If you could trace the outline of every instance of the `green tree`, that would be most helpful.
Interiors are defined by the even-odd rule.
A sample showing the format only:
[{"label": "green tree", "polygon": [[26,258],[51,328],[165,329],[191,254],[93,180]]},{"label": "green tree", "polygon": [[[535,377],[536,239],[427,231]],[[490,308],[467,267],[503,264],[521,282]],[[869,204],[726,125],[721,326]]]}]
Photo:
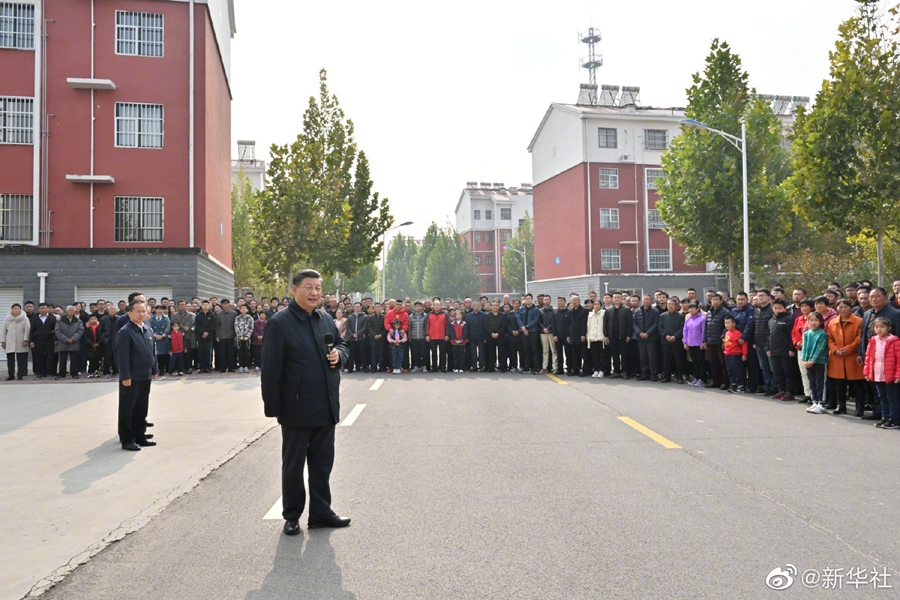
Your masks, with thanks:
[{"label": "green tree", "polygon": [[431,291],[425,288],[424,284],[425,270],[428,259],[435,247],[442,234],[441,229],[433,221],[428,228],[422,243],[418,249],[414,264],[414,281],[419,284],[418,295],[421,297],[432,295]]},{"label": "green tree", "polygon": [[[726,266],[733,285],[737,259],[743,254],[742,211],[743,186],[741,152],[725,139],[710,131],[689,129],[672,141],[662,160],[665,177],[657,182],[659,197],[657,204],[668,234],[685,247],[688,259],[693,263],[714,262]],[[713,128],[732,134],[740,132],[742,118],[746,120],[748,148],[748,183],[750,246],[756,263],[774,251],[790,228],[790,211],[786,196],[780,185],[788,174],[788,157],[781,145],[783,128],[780,121],[763,99],[748,87],[748,74],[742,69],[740,59],[727,44],[716,39],[707,58],[704,72],[693,74],[693,84],[688,90],[687,118],[703,122]]]},{"label": "green tree", "polygon": [[[527,272],[529,281],[534,280],[534,238],[533,221],[527,211],[522,225],[518,228],[515,235],[507,241],[506,246],[520,251],[524,251],[527,259]],[[503,256],[502,273],[507,282],[514,290],[522,292],[525,288],[523,261],[522,255],[517,252],[507,251]]]},{"label": "green tree", "polygon": [[255,288],[260,281],[259,270],[258,250],[255,243],[251,213],[253,209],[254,193],[250,180],[246,176],[243,170],[239,170],[238,181],[232,184],[232,266],[234,273],[234,284],[236,288]]},{"label": "green tree", "polygon": [[384,267],[386,280],[386,290],[387,298],[393,298],[416,297],[418,293],[418,285],[414,278],[414,267],[418,249],[413,237],[398,233],[395,237],[387,252],[386,263]]},{"label": "green tree", "polygon": [[430,253],[425,268],[423,287],[429,295],[437,295],[442,297],[459,298],[479,292],[481,285],[481,281],[475,270],[474,254],[463,237],[459,235],[454,227],[447,225],[440,233],[433,249]]},{"label": "green tree", "polygon": [[348,277],[341,278],[341,289],[340,293],[359,293],[364,295],[371,293],[374,289],[378,274],[378,270],[374,263],[360,267],[356,274]]},{"label": "green tree", "polygon": [[[260,195],[253,215],[254,233],[266,267],[288,279],[292,271],[300,264],[321,265],[333,274],[348,249],[348,240],[354,220],[354,202],[357,191],[362,193],[368,178],[368,167],[357,163],[357,173],[361,189],[357,190],[353,179],[353,169],[357,154],[352,121],[347,119],[335,96],[328,91],[326,73],[323,69],[320,73],[319,98],[310,97],[303,119],[303,131],[292,144],[272,145],[267,187]],[[379,205],[377,221],[382,222],[381,203],[369,197],[366,190],[366,202],[356,202],[357,218],[364,213],[368,202]],[[370,249],[362,247],[369,236],[364,234],[362,244],[356,247],[356,252],[366,254]]]},{"label": "green tree", "polygon": [[[883,286],[885,275],[884,241],[886,237],[898,243],[897,216],[900,203],[900,58],[895,29],[879,23],[879,3],[873,0],[858,0],[858,15],[839,26],[839,38],[830,56],[830,77],[823,82],[812,111],[800,111],[793,131],[794,173],[786,185],[799,210],[822,232],[839,231],[850,237],[864,236],[875,238],[878,283]],[[892,25],[896,27],[897,8],[891,11]]]}]

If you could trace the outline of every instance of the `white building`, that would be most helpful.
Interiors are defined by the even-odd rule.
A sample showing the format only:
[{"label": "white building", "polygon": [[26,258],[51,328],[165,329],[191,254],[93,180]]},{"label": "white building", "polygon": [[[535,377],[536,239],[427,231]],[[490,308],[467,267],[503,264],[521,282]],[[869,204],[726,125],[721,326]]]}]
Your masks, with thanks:
[{"label": "white building", "polygon": [[467,182],[466,188],[462,191],[455,210],[457,231],[465,238],[475,254],[476,270],[482,281],[481,293],[505,293],[511,290],[502,277],[502,259],[506,242],[512,237],[524,220],[526,213],[533,217],[532,185],[528,182],[516,187],[507,187],[502,183]]},{"label": "white building", "polygon": [[259,191],[265,188],[266,166],[265,161],[256,159],[255,150],[255,141],[249,140],[238,140],[238,157],[232,160],[231,168],[232,176],[232,183],[237,183],[239,174],[242,170],[246,176],[250,181],[252,186],[255,191]]}]

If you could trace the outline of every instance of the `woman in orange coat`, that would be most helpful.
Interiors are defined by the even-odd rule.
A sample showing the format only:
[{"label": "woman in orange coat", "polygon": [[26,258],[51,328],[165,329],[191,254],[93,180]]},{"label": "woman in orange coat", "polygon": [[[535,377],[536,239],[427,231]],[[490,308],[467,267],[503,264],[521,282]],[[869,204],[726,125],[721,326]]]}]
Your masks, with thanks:
[{"label": "woman in orange coat", "polygon": [[827,328],[828,342],[828,386],[833,386],[836,391],[838,406],[832,414],[846,414],[846,402],[848,387],[856,402],[855,416],[862,417],[864,405],[863,400],[865,396],[861,384],[864,378],[863,367],[857,363],[857,348],[860,342],[862,319],[852,314],[852,307],[850,301],[843,299],[837,303],[838,318],[832,319]]}]

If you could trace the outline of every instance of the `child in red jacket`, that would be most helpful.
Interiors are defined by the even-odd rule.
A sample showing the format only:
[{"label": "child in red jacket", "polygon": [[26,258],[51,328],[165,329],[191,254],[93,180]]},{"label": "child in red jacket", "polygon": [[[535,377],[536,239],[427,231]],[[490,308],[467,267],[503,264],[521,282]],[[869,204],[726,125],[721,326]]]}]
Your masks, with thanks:
[{"label": "child in red jacket", "polygon": [[[453,358],[453,367],[465,365],[466,347],[469,341],[468,338],[467,323],[463,320],[462,311],[458,310],[455,313],[455,317],[450,326],[450,341],[452,349]],[[454,373],[460,373],[464,372],[462,368],[454,368]]]},{"label": "child in red jacket", "polygon": [[740,344],[739,341],[742,336],[742,332],[736,328],[736,322],[734,317],[730,315],[725,317],[724,323],[726,330],[723,336],[723,349],[725,357],[727,370],[731,383],[728,393],[745,393],[746,369],[746,363],[748,359],[749,343]]},{"label": "child in red jacket", "polygon": [[184,335],[180,328],[180,323],[176,321],[172,321],[170,337],[171,342],[170,347],[169,375],[184,376]]},{"label": "child in red jacket", "polygon": [[883,420],[876,423],[876,427],[887,429],[897,429],[900,425],[900,396],[898,392],[900,388],[900,339],[891,333],[892,322],[886,318],[880,317],[875,319],[874,326],[875,335],[868,342],[864,367],[865,380],[874,382],[878,397],[881,404]]}]

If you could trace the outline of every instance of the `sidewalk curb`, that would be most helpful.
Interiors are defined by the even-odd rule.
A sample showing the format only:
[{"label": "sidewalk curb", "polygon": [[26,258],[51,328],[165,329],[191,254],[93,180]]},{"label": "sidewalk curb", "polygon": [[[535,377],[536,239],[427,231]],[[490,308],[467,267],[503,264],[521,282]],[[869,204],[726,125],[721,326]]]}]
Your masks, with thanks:
[{"label": "sidewalk curb", "polygon": [[250,435],[222,456],[203,467],[188,479],[165,496],[158,499],[137,514],[124,521],[115,529],[98,541],[92,544],[44,578],[35,583],[23,598],[37,598],[64,579],[67,575],[111,544],[140,529],[177,499],[192,490],[213,472],[228,462],[272,429],[278,426],[277,419],[271,419],[265,426]]}]

